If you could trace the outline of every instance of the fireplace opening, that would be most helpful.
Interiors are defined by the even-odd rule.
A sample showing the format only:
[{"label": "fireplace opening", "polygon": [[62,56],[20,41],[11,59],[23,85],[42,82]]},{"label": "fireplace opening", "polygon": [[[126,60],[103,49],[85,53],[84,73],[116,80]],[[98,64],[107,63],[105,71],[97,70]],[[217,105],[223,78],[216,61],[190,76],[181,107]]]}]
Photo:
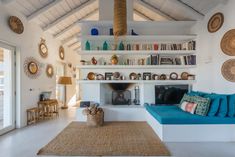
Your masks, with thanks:
[{"label": "fireplace opening", "polygon": [[112,91],[112,105],[131,105],[131,92],[128,90],[116,90]]},{"label": "fireplace opening", "polygon": [[135,84],[129,83],[109,83],[109,86],[112,90],[112,105],[131,105],[132,101],[131,100],[131,91],[127,89],[129,89]]}]

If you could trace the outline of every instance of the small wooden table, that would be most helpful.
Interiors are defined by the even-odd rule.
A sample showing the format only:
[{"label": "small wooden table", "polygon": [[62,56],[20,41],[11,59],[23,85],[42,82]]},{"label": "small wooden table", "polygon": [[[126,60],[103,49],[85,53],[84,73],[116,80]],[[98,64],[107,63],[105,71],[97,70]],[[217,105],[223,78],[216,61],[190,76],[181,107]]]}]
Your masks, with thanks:
[{"label": "small wooden table", "polygon": [[42,109],[44,117],[53,117],[54,113],[56,116],[59,116],[59,109],[58,105],[59,105],[57,100],[55,99],[48,99],[50,100],[39,101],[38,104],[38,108]]}]

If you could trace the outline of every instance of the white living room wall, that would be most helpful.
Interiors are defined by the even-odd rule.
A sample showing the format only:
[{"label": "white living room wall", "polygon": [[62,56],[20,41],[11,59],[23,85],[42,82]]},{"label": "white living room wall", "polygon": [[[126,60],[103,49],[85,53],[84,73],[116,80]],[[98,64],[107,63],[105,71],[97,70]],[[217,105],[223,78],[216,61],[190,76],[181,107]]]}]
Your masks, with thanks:
[{"label": "white living room wall", "polygon": [[[26,109],[37,106],[37,103],[39,99],[39,94],[43,91],[53,91],[52,97],[55,98],[56,79],[54,74],[54,78],[49,78],[46,76],[45,69],[47,64],[51,64],[54,65],[54,71],[56,72],[55,66],[60,60],[58,55],[59,45],[60,47],[60,42],[53,39],[51,35],[42,31],[40,27],[34,23],[28,23],[27,19],[21,14],[13,10],[2,5],[0,5],[0,40],[4,42],[8,43],[16,47],[19,51],[20,60],[19,61],[20,68],[18,67],[16,68],[20,69],[20,78],[17,78],[18,80],[20,79],[20,103],[19,101],[20,108],[18,105],[17,108],[16,119],[17,127],[22,127],[26,125]],[[24,60],[28,57],[33,57],[39,61],[43,65],[41,73],[39,77],[35,79],[31,79],[26,76],[24,72]],[[11,31],[8,25],[8,19],[10,15],[18,16],[22,21],[24,25],[24,30],[23,34],[17,34]],[[38,46],[41,37],[45,39],[48,47],[49,53],[47,58],[43,59],[40,55],[38,51]],[[78,55],[74,52],[71,51],[65,47],[65,64],[67,60],[75,66],[78,60]],[[75,80],[73,80],[73,85],[69,87],[70,91],[67,96],[68,100],[75,94]]]},{"label": "white living room wall", "polygon": [[[205,16],[204,20],[197,22],[193,30],[194,33],[199,35],[198,36],[197,46],[198,58],[197,79],[197,83],[194,87],[195,90],[210,92],[223,93],[235,93],[234,88],[235,90],[235,83],[230,82],[223,78],[221,71],[222,64],[229,59],[235,58],[225,55],[222,51],[220,47],[220,42],[224,34],[231,29],[235,29],[235,23],[234,19],[235,11],[234,7],[235,5],[235,0],[228,0],[227,3],[222,4],[218,6],[210,12]],[[207,24],[209,20],[213,14],[218,12],[222,12],[224,15],[224,23],[220,30],[214,33],[209,33],[207,29]]]}]

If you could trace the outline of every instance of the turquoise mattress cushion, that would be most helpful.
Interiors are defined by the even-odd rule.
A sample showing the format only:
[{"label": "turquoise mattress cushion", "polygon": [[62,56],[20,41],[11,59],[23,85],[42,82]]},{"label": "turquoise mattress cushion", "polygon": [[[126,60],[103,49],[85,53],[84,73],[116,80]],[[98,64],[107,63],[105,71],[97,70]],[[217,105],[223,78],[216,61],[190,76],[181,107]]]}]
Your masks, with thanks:
[{"label": "turquoise mattress cushion", "polygon": [[212,117],[206,116],[208,117],[203,116],[195,115],[182,111],[179,107],[175,106],[150,106],[146,105],[146,110],[161,124],[175,125],[180,124],[180,125],[197,124],[235,124],[235,117]]}]

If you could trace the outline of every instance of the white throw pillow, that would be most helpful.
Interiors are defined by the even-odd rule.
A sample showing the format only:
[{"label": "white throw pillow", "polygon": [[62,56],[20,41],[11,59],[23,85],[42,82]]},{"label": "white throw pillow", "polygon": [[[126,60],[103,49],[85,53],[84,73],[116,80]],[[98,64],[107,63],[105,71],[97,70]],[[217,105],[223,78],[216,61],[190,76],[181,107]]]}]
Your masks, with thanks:
[{"label": "white throw pillow", "polygon": [[194,114],[195,110],[196,110],[197,104],[195,103],[184,101],[183,103],[182,101],[181,108],[182,110],[188,112],[192,114]]}]

